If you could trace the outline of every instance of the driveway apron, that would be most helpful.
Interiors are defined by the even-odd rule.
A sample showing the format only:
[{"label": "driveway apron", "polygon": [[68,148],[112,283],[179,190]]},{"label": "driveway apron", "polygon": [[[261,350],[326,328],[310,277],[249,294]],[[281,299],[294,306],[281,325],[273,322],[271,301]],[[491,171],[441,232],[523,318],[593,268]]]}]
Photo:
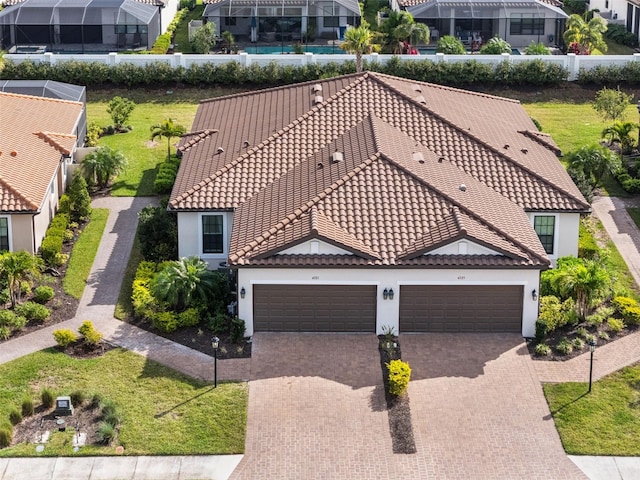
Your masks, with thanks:
[{"label": "driveway apron", "polygon": [[245,456],[231,479],[329,479],[348,478],[367,479],[426,478],[493,479],[518,478],[539,479],[586,478],[563,451],[539,383],[521,336],[508,334],[441,334],[405,335],[401,337],[403,358],[409,362],[413,370],[409,392],[413,426],[418,452],[410,455],[393,453],[376,339],[373,335],[274,334],[260,333],[254,336]]}]

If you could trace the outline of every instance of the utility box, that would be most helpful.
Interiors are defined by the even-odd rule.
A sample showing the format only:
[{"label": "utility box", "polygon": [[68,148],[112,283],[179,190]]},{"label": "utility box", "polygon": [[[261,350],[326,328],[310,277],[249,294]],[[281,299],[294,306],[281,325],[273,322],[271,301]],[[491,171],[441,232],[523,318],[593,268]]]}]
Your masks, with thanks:
[{"label": "utility box", "polygon": [[57,416],[68,416],[73,415],[73,407],[70,396],[61,396],[56,398],[56,401],[54,415]]}]

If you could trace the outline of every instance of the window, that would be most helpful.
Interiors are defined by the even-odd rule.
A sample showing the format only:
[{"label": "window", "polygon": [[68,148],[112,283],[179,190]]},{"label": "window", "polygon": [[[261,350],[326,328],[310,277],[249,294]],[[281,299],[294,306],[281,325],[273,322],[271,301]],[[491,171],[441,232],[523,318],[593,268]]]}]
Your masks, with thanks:
[{"label": "window", "polygon": [[5,251],[9,250],[9,237],[8,218],[2,217],[0,220],[0,251]]},{"label": "window", "polygon": [[555,220],[555,216],[536,216],[534,219],[534,229],[537,234],[547,254],[554,254],[554,242]]},{"label": "window", "polygon": [[323,20],[323,23],[324,27],[339,27],[339,23],[340,17],[336,16],[325,16]]},{"label": "window", "polygon": [[510,23],[510,35],[544,35],[545,18],[523,17],[512,15]]},{"label": "window", "polygon": [[236,17],[223,17],[223,22],[224,26],[236,26]]},{"label": "window", "polygon": [[202,215],[202,248],[204,254],[211,254],[222,253],[224,252],[223,217],[222,215]]}]

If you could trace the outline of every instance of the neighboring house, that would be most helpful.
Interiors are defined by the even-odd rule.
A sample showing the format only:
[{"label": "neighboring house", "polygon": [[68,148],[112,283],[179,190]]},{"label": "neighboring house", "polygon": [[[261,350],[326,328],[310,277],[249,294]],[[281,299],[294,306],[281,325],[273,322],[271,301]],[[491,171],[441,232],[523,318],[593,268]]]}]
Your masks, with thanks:
[{"label": "neighboring house", "polygon": [[333,331],[380,332],[386,324],[401,332],[438,331],[514,331],[533,337],[538,308],[539,273],[560,256],[577,255],[579,216],[590,208],[556,157],[560,152],[548,135],[540,133],[517,101],[369,72],[208,100],[201,102],[191,132],[180,141],[182,160],[168,208],[178,214],[179,256],[198,255],[212,267],[236,269],[239,314],[246,322],[248,336],[257,331]]},{"label": "neighboring house", "polygon": [[249,40],[254,42],[297,41],[301,40],[306,32],[310,38],[320,37],[330,39],[339,39],[348,26],[357,26],[360,22],[360,9],[357,0],[337,0],[333,1],[317,0],[205,0],[204,20],[215,22],[217,35],[224,31],[229,31],[239,40]]},{"label": "neighboring house", "polygon": [[64,192],[68,165],[72,162],[74,153],[81,141],[78,137],[83,128],[82,124],[85,106],[82,102],[11,93],[0,91],[0,250],[37,252],[49,224],[57,209],[59,196]]},{"label": "neighboring house", "polygon": [[394,0],[391,1],[392,8],[406,10],[418,21],[427,24],[431,30],[431,37],[434,42],[444,35],[456,36],[468,46],[473,42],[484,42],[497,35],[504,39],[514,47],[525,47],[532,42],[541,42],[547,45],[555,45],[562,41],[562,34],[565,29],[565,20],[568,16],[562,9],[562,3],[557,0]]},{"label": "neighboring house", "polygon": [[640,33],[640,1],[634,0],[591,0],[587,9],[596,11],[596,15],[601,17],[608,23],[619,24],[625,26],[628,31],[636,34],[637,38]]},{"label": "neighboring house", "polygon": [[138,48],[149,49],[161,33],[160,10],[165,3],[153,1],[149,3],[133,0],[76,0],[72,1],[60,0],[23,0],[8,6],[0,12],[0,48],[7,50],[11,53],[26,53],[45,50],[54,52],[73,53],[107,52]]}]

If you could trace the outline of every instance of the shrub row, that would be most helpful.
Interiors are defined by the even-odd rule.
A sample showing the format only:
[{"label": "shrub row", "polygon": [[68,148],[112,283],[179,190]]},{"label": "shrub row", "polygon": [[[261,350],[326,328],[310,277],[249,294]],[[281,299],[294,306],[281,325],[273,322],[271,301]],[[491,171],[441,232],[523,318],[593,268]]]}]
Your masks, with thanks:
[{"label": "shrub row", "polygon": [[622,66],[616,65],[598,66],[588,70],[584,69],[580,69],[577,78],[577,82],[581,84],[609,85],[616,86],[621,84],[634,85],[640,84],[640,62],[629,62]]},{"label": "shrub row", "polygon": [[618,296],[614,298],[612,303],[616,311],[627,324],[636,325],[640,325],[640,307],[636,301],[632,298],[622,296]]},{"label": "shrub row", "polygon": [[41,246],[41,256],[45,263],[50,266],[60,266],[65,262],[65,258],[62,253],[62,247],[67,229],[70,221],[69,213],[63,212],[59,212],[53,218],[47,230]]},{"label": "shrub row", "polygon": [[171,22],[168,26],[166,31],[157,38],[150,52],[150,53],[155,54],[165,54],[168,50],[170,46],[172,38],[178,25],[182,22],[183,18],[188,14],[189,8],[181,8],[176,14]]},{"label": "shrub row", "polygon": [[640,192],[640,178],[635,178],[622,169],[617,173],[616,178],[624,190],[629,193],[635,194]]},{"label": "shrub row", "polygon": [[156,193],[161,194],[170,193],[176,178],[180,163],[180,161],[177,157],[173,156],[168,160],[160,164],[157,176],[154,182],[154,189]]},{"label": "shrub row", "polygon": [[611,23],[607,23],[607,29],[604,34],[605,37],[611,39],[617,43],[623,45],[634,47],[638,46],[638,39],[634,34],[630,32],[622,25]]},{"label": "shrub row", "polygon": [[[126,62],[111,66],[97,62],[89,63],[74,61],[63,62],[53,65],[28,61],[17,63],[7,60],[0,75],[0,79],[47,79],[90,86],[108,84],[123,86],[168,85],[180,84],[195,85],[241,85],[245,84],[264,85],[289,84],[331,77],[355,72],[355,62],[351,61],[321,65],[314,64],[302,66],[280,65],[275,62],[262,66],[255,64],[245,67],[234,61],[218,65],[210,63],[194,64],[187,67],[173,67],[166,62],[154,62],[141,66]],[[514,63],[505,61],[495,65],[483,64],[473,60],[462,62],[434,62],[430,60],[409,61],[395,57],[386,63],[365,62],[365,69],[421,81],[458,86],[476,83],[487,84],[552,86],[568,80],[568,71],[560,66],[537,60]]]}]

